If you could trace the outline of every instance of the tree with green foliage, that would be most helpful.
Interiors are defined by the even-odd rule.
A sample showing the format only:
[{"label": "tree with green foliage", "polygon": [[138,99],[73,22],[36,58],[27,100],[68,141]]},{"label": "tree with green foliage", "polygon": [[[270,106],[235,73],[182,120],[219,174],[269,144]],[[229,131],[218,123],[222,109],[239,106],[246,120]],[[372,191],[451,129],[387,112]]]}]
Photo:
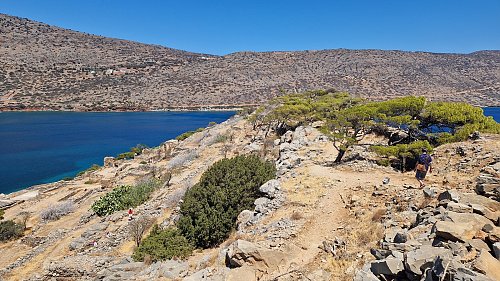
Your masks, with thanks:
[{"label": "tree with green foliage", "polygon": [[145,256],[149,256],[153,262],[176,258],[184,259],[190,256],[194,248],[192,244],[184,237],[178,229],[170,227],[164,230],[160,229],[158,225],[154,225],[152,231],[147,237],[143,239],[138,248],[136,248],[132,257],[136,261],[144,261]]},{"label": "tree with green foliage", "polygon": [[332,140],[334,146],[338,152],[337,156],[334,162],[339,163],[349,148],[360,141],[374,124],[374,119],[375,113],[374,108],[362,105],[360,106],[355,106],[336,111],[336,112],[329,117],[331,118],[325,119],[325,124],[320,130]]},{"label": "tree with green foliage", "polygon": [[4,214],[4,210],[2,209],[0,209],[0,220],[3,220],[4,216],[3,218]]},{"label": "tree with green foliage", "polygon": [[[265,119],[268,125],[274,122],[276,128],[280,128],[280,124],[286,126],[282,133],[297,126],[321,120],[324,124],[320,131],[330,137],[335,147],[339,152],[334,162],[340,162],[348,149],[359,142],[367,132],[389,132],[388,128],[396,128],[407,133],[407,137],[397,141],[393,144],[409,144],[416,141],[427,141],[434,145],[450,142],[464,140],[475,131],[487,133],[500,133],[500,125],[491,118],[484,116],[482,109],[463,103],[441,102],[429,102],[423,97],[416,97],[412,96],[393,99],[385,101],[372,102],[352,97],[346,93],[319,91],[310,91],[305,93],[287,95],[277,98],[271,105],[272,110]],[[405,163],[407,153],[404,146],[396,147],[398,158]],[[264,107],[260,112],[267,112]]]},{"label": "tree with green foliage", "polygon": [[220,160],[210,167],[202,176],[199,182],[186,192],[180,211],[181,217],[177,225],[183,235],[197,247],[206,248],[215,246],[224,241],[235,227],[236,218],[241,211],[252,208],[255,200],[261,195],[259,188],[262,184],[275,177],[276,170],[273,163],[262,160],[255,155],[249,156],[238,156],[234,158]]},{"label": "tree with green foliage", "polygon": [[410,159],[417,159],[425,148],[429,153],[432,152],[432,147],[428,141],[416,141],[409,144],[400,144],[389,146],[385,146],[377,145],[371,146],[372,151],[376,152],[378,154],[389,158],[393,158],[397,159],[400,164],[400,170],[403,172],[407,170],[411,169],[415,166],[415,162],[408,163],[407,160]]}]

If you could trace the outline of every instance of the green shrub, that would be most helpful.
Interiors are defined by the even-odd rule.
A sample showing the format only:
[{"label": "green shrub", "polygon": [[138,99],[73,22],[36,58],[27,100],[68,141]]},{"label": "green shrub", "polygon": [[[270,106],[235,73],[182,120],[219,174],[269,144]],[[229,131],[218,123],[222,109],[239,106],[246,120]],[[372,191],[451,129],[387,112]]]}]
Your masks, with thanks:
[{"label": "green shrub", "polygon": [[99,165],[95,164],[93,164],[93,165],[85,170],[78,173],[77,176],[80,176],[86,173],[86,172],[90,172],[95,171],[101,168]]},{"label": "green shrub", "polygon": [[0,221],[0,241],[6,241],[17,238],[23,235],[24,230],[25,228],[23,225],[15,223],[15,222],[11,220],[8,220],[4,221]]},{"label": "green shrub", "polygon": [[121,153],[116,157],[118,160],[127,159],[133,159],[135,155],[135,154],[136,153],[128,151],[130,152],[127,152]]},{"label": "green shrub", "polygon": [[200,132],[204,130],[204,128],[199,128],[193,131],[188,131],[183,133],[175,138],[176,140],[181,141],[185,140],[186,139],[194,134],[198,132]]},{"label": "green shrub", "polygon": [[205,248],[217,245],[225,240],[234,228],[237,216],[243,209],[251,209],[256,198],[260,197],[259,187],[270,179],[274,178],[276,170],[273,163],[263,161],[256,156],[240,156],[230,159],[224,159],[217,162],[202,175],[200,182],[188,190],[181,205],[181,217],[178,226],[182,234],[192,242],[195,246]]},{"label": "green shrub", "polygon": [[3,218],[4,214],[4,210],[0,209],[0,220],[3,220],[4,216]]},{"label": "green shrub", "polygon": [[164,230],[161,230],[156,224],[149,235],[141,242],[140,246],[136,248],[132,257],[136,261],[144,261],[144,258],[147,254],[151,259],[154,262],[168,259],[177,258],[185,259],[193,252],[193,247],[185,237],[181,234],[179,230],[171,227]]},{"label": "green shrub", "polygon": [[156,188],[160,186],[159,182],[155,180],[145,182],[141,183],[135,186],[122,186],[115,188],[97,201],[92,204],[92,210],[99,216],[103,216],[111,214],[116,211],[123,210],[130,208],[135,207],[143,203],[148,200],[151,194]]},{"label": "green shrub", "polygon": [[148,148],[146,145],[142,144],[135,145],[137,146],[131,148],[130,151],[119,154],[117,157],[118,160],[127,159],[133,159],[135,156],[140,155],[141,155],[143,150],[146,148]]},{"label": "green shrub", "polygon": [[214,141],[214,143],[224,143],[230,139],[230,136],[226,134],[221,134],[217,135]]}]

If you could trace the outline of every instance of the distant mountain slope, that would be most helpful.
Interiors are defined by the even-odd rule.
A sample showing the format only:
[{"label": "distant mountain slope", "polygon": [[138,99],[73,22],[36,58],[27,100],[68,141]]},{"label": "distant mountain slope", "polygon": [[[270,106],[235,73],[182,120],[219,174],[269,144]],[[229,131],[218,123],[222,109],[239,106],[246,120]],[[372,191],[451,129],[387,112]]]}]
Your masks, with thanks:
[{"label": "distant mountain slope", "polygon": [[18,109],[115,110],[150,110],[184,106],[235,105],[259,103],[279,94],[281,89],[288,91],[299,91],[318,88],[334,88],[376,99],[405,95],[425,95],[437,100],[467,101],[479,105],[500,105],[500,51],[483,51],[470,54],[439,54],[416,52],[368,50],[333,50],[290,52],[245,52],[216,56],[192,53],[159,46],[97,36],[51,26],[25,19],[0,14],[0,110]]}]

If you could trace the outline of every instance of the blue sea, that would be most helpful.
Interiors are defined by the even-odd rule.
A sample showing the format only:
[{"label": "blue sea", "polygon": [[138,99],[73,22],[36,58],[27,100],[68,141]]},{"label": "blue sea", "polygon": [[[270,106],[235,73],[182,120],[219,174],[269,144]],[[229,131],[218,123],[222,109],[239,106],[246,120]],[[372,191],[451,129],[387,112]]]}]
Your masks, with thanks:
[{"label": "blue sea", "polygon": [[487,108],[483,108],[483,111],[486,116],[492,116],[495,120],[496,122],[500,123],[500,107],[485,107]]},{"label": "blue sea", "polygon": [[122,112],[118,113],[60,112],[0,112],[0,193],[10,193],[36,184],[47,183],[74,176],[80,171],[84,170],[94,164],[102,165],[104,156],[115,156],[120,153],[128,151],[137,144],[144,144],[150,147],[154,147],[167,140],[174,138],[184,132],[207,126],[210,121],[220,123],[232,116],[235,112]]},{"label": "blue sea", "polygon": [[[126,151],[138,144],[144,144],[150,147],[156,146],[165,141],[173,138],[186,131],[206,126],[212,121],[219,123],[228,119],[235,112],[134,112],[112,113],[46,112],[0,112],[0,193],[10,193],[33,185],[51,182],[74,176],[80,171],[85,170],[93,164],[102,165],[104,156],[113,156]],[[500,123],[500,107],[483,108],[485,115],[493,116],[496,121]]]}]

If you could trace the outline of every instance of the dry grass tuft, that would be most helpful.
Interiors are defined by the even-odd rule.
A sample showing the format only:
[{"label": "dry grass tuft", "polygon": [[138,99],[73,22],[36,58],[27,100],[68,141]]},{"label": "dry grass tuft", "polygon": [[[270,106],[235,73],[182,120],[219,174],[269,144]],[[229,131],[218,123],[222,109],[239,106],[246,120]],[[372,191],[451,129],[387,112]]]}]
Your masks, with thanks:
[{"label": "dry grass tuft", "polygon": [[382,220],[385,214],[386,214],[386,210],[385,208],[381,208],[374,211],[374,212],[371,219],[372,222],[382,222]]},{"label": "dry grass tuft", "polygon": [[291,216],[292,221],[293,220],[297,220],[295,221],[303,219],[304,217],[301,213],[294,211]]},{"label": "dry grass tuft", "polygon": [[[368,215],[359,220],[355,219],[351,219],[347,224],[348,226],[343,231],[341,239],[346,242],[347,246],[346,251],[336,256],[328,256],[328,267],[325,269],[332,273],[334,280],[353,280],[356,269],[366,262],[370,258],[369,249],[375,245],[379,241],[383,238],[384,232],[383,226],[379,223],[372,220],[374,219]],[[381,209],[383,211],[375,211],[381,216],[380,214],[385,214],[385,209]],[[362,258],[357,257],[359,254],[363,254]]]}]

